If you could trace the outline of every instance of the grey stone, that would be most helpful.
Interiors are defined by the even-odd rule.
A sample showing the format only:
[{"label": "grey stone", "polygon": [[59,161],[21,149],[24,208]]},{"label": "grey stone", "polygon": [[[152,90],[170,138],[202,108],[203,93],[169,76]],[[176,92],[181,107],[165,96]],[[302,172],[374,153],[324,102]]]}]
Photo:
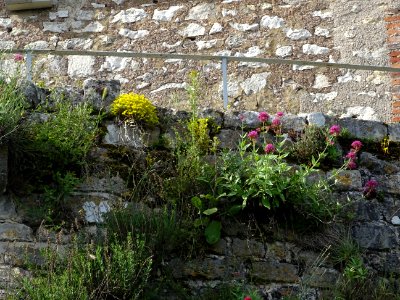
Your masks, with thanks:
[{"label": "grey stone", "polygon": [[84,90],[84,100],[92,104],[95,109],[98,110],[104,109],[108,112],[111,104],[116,98],[119,95],[121,86],[119,81],[115,80],[99,80],[89,79],[84,81],[83,92]]},{"label": "grey stone", "polygon": [[17,216],[15,205],[12,199],[7,195],[1,195],[0,198],[0,221],[19,221],[20,218]]},{"label": "grey stone", "polygon": [[270,72],[263,72],[265,73],[254,74],[249,78],[243,81],[240,85],[246,95],[248,95],[259,92],[265,87],[267,83],[267,79],[270,74]]},{"label": "grey stone", "polygon": [[89,23],[88,25],[81,30],[77,31],[80,32],[86,33],[85,32],[89,33],[93,32],[94,33],[98,33],[103,31],[104,27],[100,22],[96,21],[96,22]]},{"label": "grey stone", "polygon": [[133,31],[125,28],[121,28],[119,31],[119,34],[122,36],[127,37],[133,40],[140,39],[138,38],[143,38],[150,34],[151,33],[147,30],[143,30]]},{"label": "grey stone", "polygon": [[187,277],[198,278],[204,278],[208,280],[213,279],[223,279],[228,272],[229,267],[224,259],[216,258],[206,258],[201,260],[195,260],[187,262],[183,267],[183,274],[187,279]]},{"label": "grey stone", "polygon": [[355,118],[363,120],[378,121],[378,117],[375,111],[375,110],[370,107],[358,106],[354,106],[350,107],[346,107],[346,113],[342,114],[341,118],[349,117],[350,118]]},{"label": "grey stone", "polygon": [[378,190],[380,190],[386,193],[392,193],[390,194],[400,195],[400,174],[395,174],[393,175],[381,175],[375,176],[378,183]]},{"label": "grey stone", "polygon": [[107,132],[102,142],[107,145],[126,146],[142,149],[141,148],[149,147],[153,146],[159,142],[160,134],[160,128],[156,127],[150,130],[144,130],[136,126],[131,126],[128,124],[124,124],[120,126],[113,124],[109,124],[105,127],[107,128]]},{"label": "grey stone", "polygon": [[238,257],[251,257],[264,258],[266,252],[263,243],[253,240],[244,240],[237,238],[233,238],[232,241],[232,254]]},{"label": "grey stone", "polygon": [[100,178],[92,176],[86,177],[84,181],[77,186],[74,190],[81,192],[105,192],[120,195],[124,194],[128,191],[126,182],[120,177],[117,175],[110,177],[104,178]]},{"label": "grey stone", "polygon": [[341,274],[336,270],[334,269],[330,269],[323,267],[316,267],[314,268],[308,269],[302,277],[302,283],[310,287],[329,288],[334,287]]},{"label": "grey stone", "polygon": [[199,114],[200,119],[201,118],[205,118],[209,119],[210,122],[212,122],[212,126],[216,125],[217,126],[221,127],[223,124],[223,113],[212,109],[207,108],[207,109],[202,110]]},{"label": "grey stone", "polygon": [[400,142],[400,123],[390,123],[392,124],[388,124],[388,128],[389,140],[395,142]]},{"label": "grey stone", "polygon": [[305,118],[300,117],[295,115],[284,115],[281,119],[282,130],[285,132],[292,132],[290,131],[298,132],[302,132],[305,128],[306,125]]},{"label": "grey stone", "polygon": [[25,81],[21,83],[20,88],[25,98],[25,100],[27,104],[30,108],[35,108],[40,104],[45,103],[48,93],[46,90],[38,87],[33,83],[29,81]]},{"label": "grey stone", "polygon": [[353,190],[359,190],[362,188],[361,175],[360,171],[358,170],[343,170],[338,173],[335,171],[331,171],[327,173],[327,176],[328,180],[334,182],[336,189],[344,191]]},{"label": "grey stone", "polygon": [[209,32],[209,36],[210,35],[222,32],[223,31],[223,27],[222,25],[218,23],[214,23]]},{"label": "grey stone", "polygon": [[47,31],[57,33],[62,33],[68,31],[69,26],[68,25],[67,23],[61,22],[43,22],[43,31],[45,32]]},{"label": "grey stone", "polygon": [[307,114],[307,118],[306,116],[309,125],[313,125],[319,127],[324,127],[326,123],[326,119],[324,114],[320,112],[317,112],[313,113]]},{"label": "grey stone", "polygon": [[196,42],[197,50],[211,49],[217,45],[218,40],[210,40],[208,41],[198,41]]},{"label": "grey stone", "polygon": [[237,130],[227,129],[223,129],[218,133],[217,137],[219,141],[219,148],[225,149],[229,149],[234,150],[238,148],[239,143],[241,139],[241,135],[240,134]]},{"label": "grey stone", "polygon": [[33,241],[33,232],[31,228],[23,224],[15,223],[0,223],[0,241]]},{"label": "grey stone", "polygon": [[49,45],[48,42],[44,41],[36,41],[31,43],[30,43],[25,46],[24,45],[24,49],[31,49],[40,50],[49,49]]},{"label": "grey stone", "polygon": [[185,20],[205,20],[210,18],[211,16],[215,15],[215,4],[213,3],[203,3],[191,8]]},{"label": "grey stone", "polygon": [[384,175],[387,174],[394,174],[400,172],[400,167],[392,163],[382,160],[378,159],[377,157],[370,153],[366,152],[362,152],[359,156],[359,165],[365,167],[374,174]]},{"label": "grey stone", "polygon": [[394,228],[387,225],[380,224],[376,223],[362,223],[364,224],[359,224],[352,227],[352,235],[356,242],[363,248],[380,250],[389,249],[393,248],[398,247],[399,243],[396,231],[399,231]]},{"label": "grey stone", "polygon": [[84,211],[84,217],[86,222],[90,224],[97,223],[95,224],[100,224],[104,222],[104,215],[112,210],[111,209],[111,208],[108,202],[109,201],[101,201],[98,205],[94,202],[92,201],[88,201],[84,203],[82,207]]},{"label": "grey stone", "polygon": [[224,121],[224,127],[229,128],[241,128],[242,125],[251,128],[255,128],[260,125],[260,121],[258,119],[258,114],[260,113],[253,111],[246,111],[242,112],[229,112],[225,114]]},{"label": "grey stone", "polygon": [[250,271],[251,278],[252,278],[257,282],[278,282],[295,283],[299,280],[297,267],[294,265],[286,263],[266,262],[252,262],[252,268]]},{"label": "grey stone", "polygon": [[343,118],[339,120],[339,124],[342,128],[346,128],[354,138],[362,139],[366,139],[371,141],[378,142],[382,141],[385,136],[387,136],[387,127],[383,123],[374,121],[360,120],[352,118]]},{"label": "grey stone", "polygon": [[374,201],[367,201],[364,199],[362,199],[351,204],[350,211],[354,213],[354,218],[351,220],[356,221],[367,221],[365,222],[374,221],[379,221],[383,219],[383,210],[382,206],[378,203]]}]

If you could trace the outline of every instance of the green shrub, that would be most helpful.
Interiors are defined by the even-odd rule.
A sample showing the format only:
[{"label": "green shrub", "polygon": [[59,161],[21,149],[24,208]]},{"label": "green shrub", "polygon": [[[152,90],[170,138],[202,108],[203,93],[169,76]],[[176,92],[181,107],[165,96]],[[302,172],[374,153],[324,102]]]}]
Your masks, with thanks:
[{"label": "green shrub", "polygon": [[32,125],[31,133],[34,141],[34,145],[37,150],[45,155],[48,159],[64,166],[71,164],[82,164],[86,157],[89,151],[95,143],[95,139],[98,133],[99,116],[91,116],[92,108],[86,103],[81,103],[75,106],[66,101],[61,101],[56,103],[54,115],[50,116],[48,120],[44,122],[38,122]]},{"label": "green shrub", "polygon": [[33,271],[33,278],[24,278],[21,283],[21,287],[15,294],[14,299],[49,300],[63,300],[134,299],[139,299],[150,275],[152,260],[147,254],[144,242],[140,239],[133,240],[129,234],[124,241],[101,245],[81,245],[76,242],[69,251],[65,259],[61,258],[55,250],[50,250],[45,254],[46,262],[42,268]]}]

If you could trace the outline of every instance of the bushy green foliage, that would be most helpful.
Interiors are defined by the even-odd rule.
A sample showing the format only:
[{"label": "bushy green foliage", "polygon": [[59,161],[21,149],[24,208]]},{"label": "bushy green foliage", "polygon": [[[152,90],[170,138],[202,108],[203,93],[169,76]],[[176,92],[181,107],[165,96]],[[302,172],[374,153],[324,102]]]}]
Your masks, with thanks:
[{"label": "bushy green foliage", "polygon": [[68,252],[66,258],[62,258],[55,250],[49,250],[45,256],[46,260],[44,267],[35,270],[32,278],[22,278],[21,287],[11,299],[52,300],[64,299],[66,300],[139,299],[150,275],[152,260],[146,251],[145,244],[141,239],[134,240],[129,234],[124,241],[101,245],[81,245],[76,242]]},{"label": "bushy green foliage", "polygon": [[98,130],[99,116],[93,116],[91,107],[86,103],[81,103],[77,105],[73,105],[69,102],[65,100],[56,103],[54,115],[49,116],[48,120],[44,122],[38,122],[32,125],[32,136],[37,150],[44,154],[51,160],[66,165],[71,164],[81,164],[84,160],[89,151],[94,144]]},{"label": "bushy green foliage", "polygon": [[154,125],[158,124],[158,119],[156,109],[154,105],[143,95],[132,93],[128,93],[126,94],[122,94],[115,99],[111,106],[111,112],[115,115],[119,116],[122,120],[133,120],[137,122],[149,125]]},{"label": "bushy green foliage", "polygon": [[18,87],[17,77],[12,77],[8,82],[4,79],[0,79],[0,143],[5,143],[8,138],[9,138],[10,134],[16,131],[24,114],[25,100],[23,95]]}]

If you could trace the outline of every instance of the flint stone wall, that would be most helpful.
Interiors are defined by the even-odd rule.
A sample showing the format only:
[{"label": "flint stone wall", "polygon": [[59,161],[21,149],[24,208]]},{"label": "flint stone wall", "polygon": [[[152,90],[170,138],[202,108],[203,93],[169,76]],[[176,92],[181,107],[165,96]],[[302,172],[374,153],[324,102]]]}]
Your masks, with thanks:
[{"label": "flint stone wall", "polygon": [[[56,1],[52,9],[12,12],[1,10],[0,25],[0,49],[18,48],[33,49],[90,50],[210,54],[255,57],[267,57],[388,66],[388,54],[384,17],[387,11],[400,5],[400,0],[339,1],[291,0],[263,1],[259,0],[173,1],[78,0]],[[345,70],[292,65],[266,65],[258,63],[229,63],[229,94],[230,106],[235,109],[258,110],[263,109],[273,112],[281,110],[293,113],[327,112],[331,111],[337,115],[360,116],[365,119],[389,121],[391,112],[390,76],[381,72]],[[126,92],[132,90],[145,94],[162,106],[182,107],[186,105],[182,91],[187,85],[187,74],[194,69],[200,71],[207,89],[202,107],[222,108],[220,63],[184,61],[171,59],[165,60],[74,56],[60,57],[50,55],[35,57],[34,70],[34,80],[56,85],[61,82],[74,82],[79,86],[88,78],[119,80]],[[10,58],[2,63],[6,71],[18,69]]]}]

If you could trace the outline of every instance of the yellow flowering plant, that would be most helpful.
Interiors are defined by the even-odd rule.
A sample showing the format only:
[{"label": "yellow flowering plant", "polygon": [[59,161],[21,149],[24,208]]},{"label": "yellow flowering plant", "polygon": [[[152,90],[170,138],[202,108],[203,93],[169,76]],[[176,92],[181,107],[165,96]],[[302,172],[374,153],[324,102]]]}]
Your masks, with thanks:
[{"label": "yellow flowering plant", "polygon": [[142,122],[152,126],[158,124],[158,119],[157,115],[156,108],[145,96],[133,93],[126,93],[118,96],[113,102],[111,106],[111,113],[125,120],[133,120],[137,122]]}]

